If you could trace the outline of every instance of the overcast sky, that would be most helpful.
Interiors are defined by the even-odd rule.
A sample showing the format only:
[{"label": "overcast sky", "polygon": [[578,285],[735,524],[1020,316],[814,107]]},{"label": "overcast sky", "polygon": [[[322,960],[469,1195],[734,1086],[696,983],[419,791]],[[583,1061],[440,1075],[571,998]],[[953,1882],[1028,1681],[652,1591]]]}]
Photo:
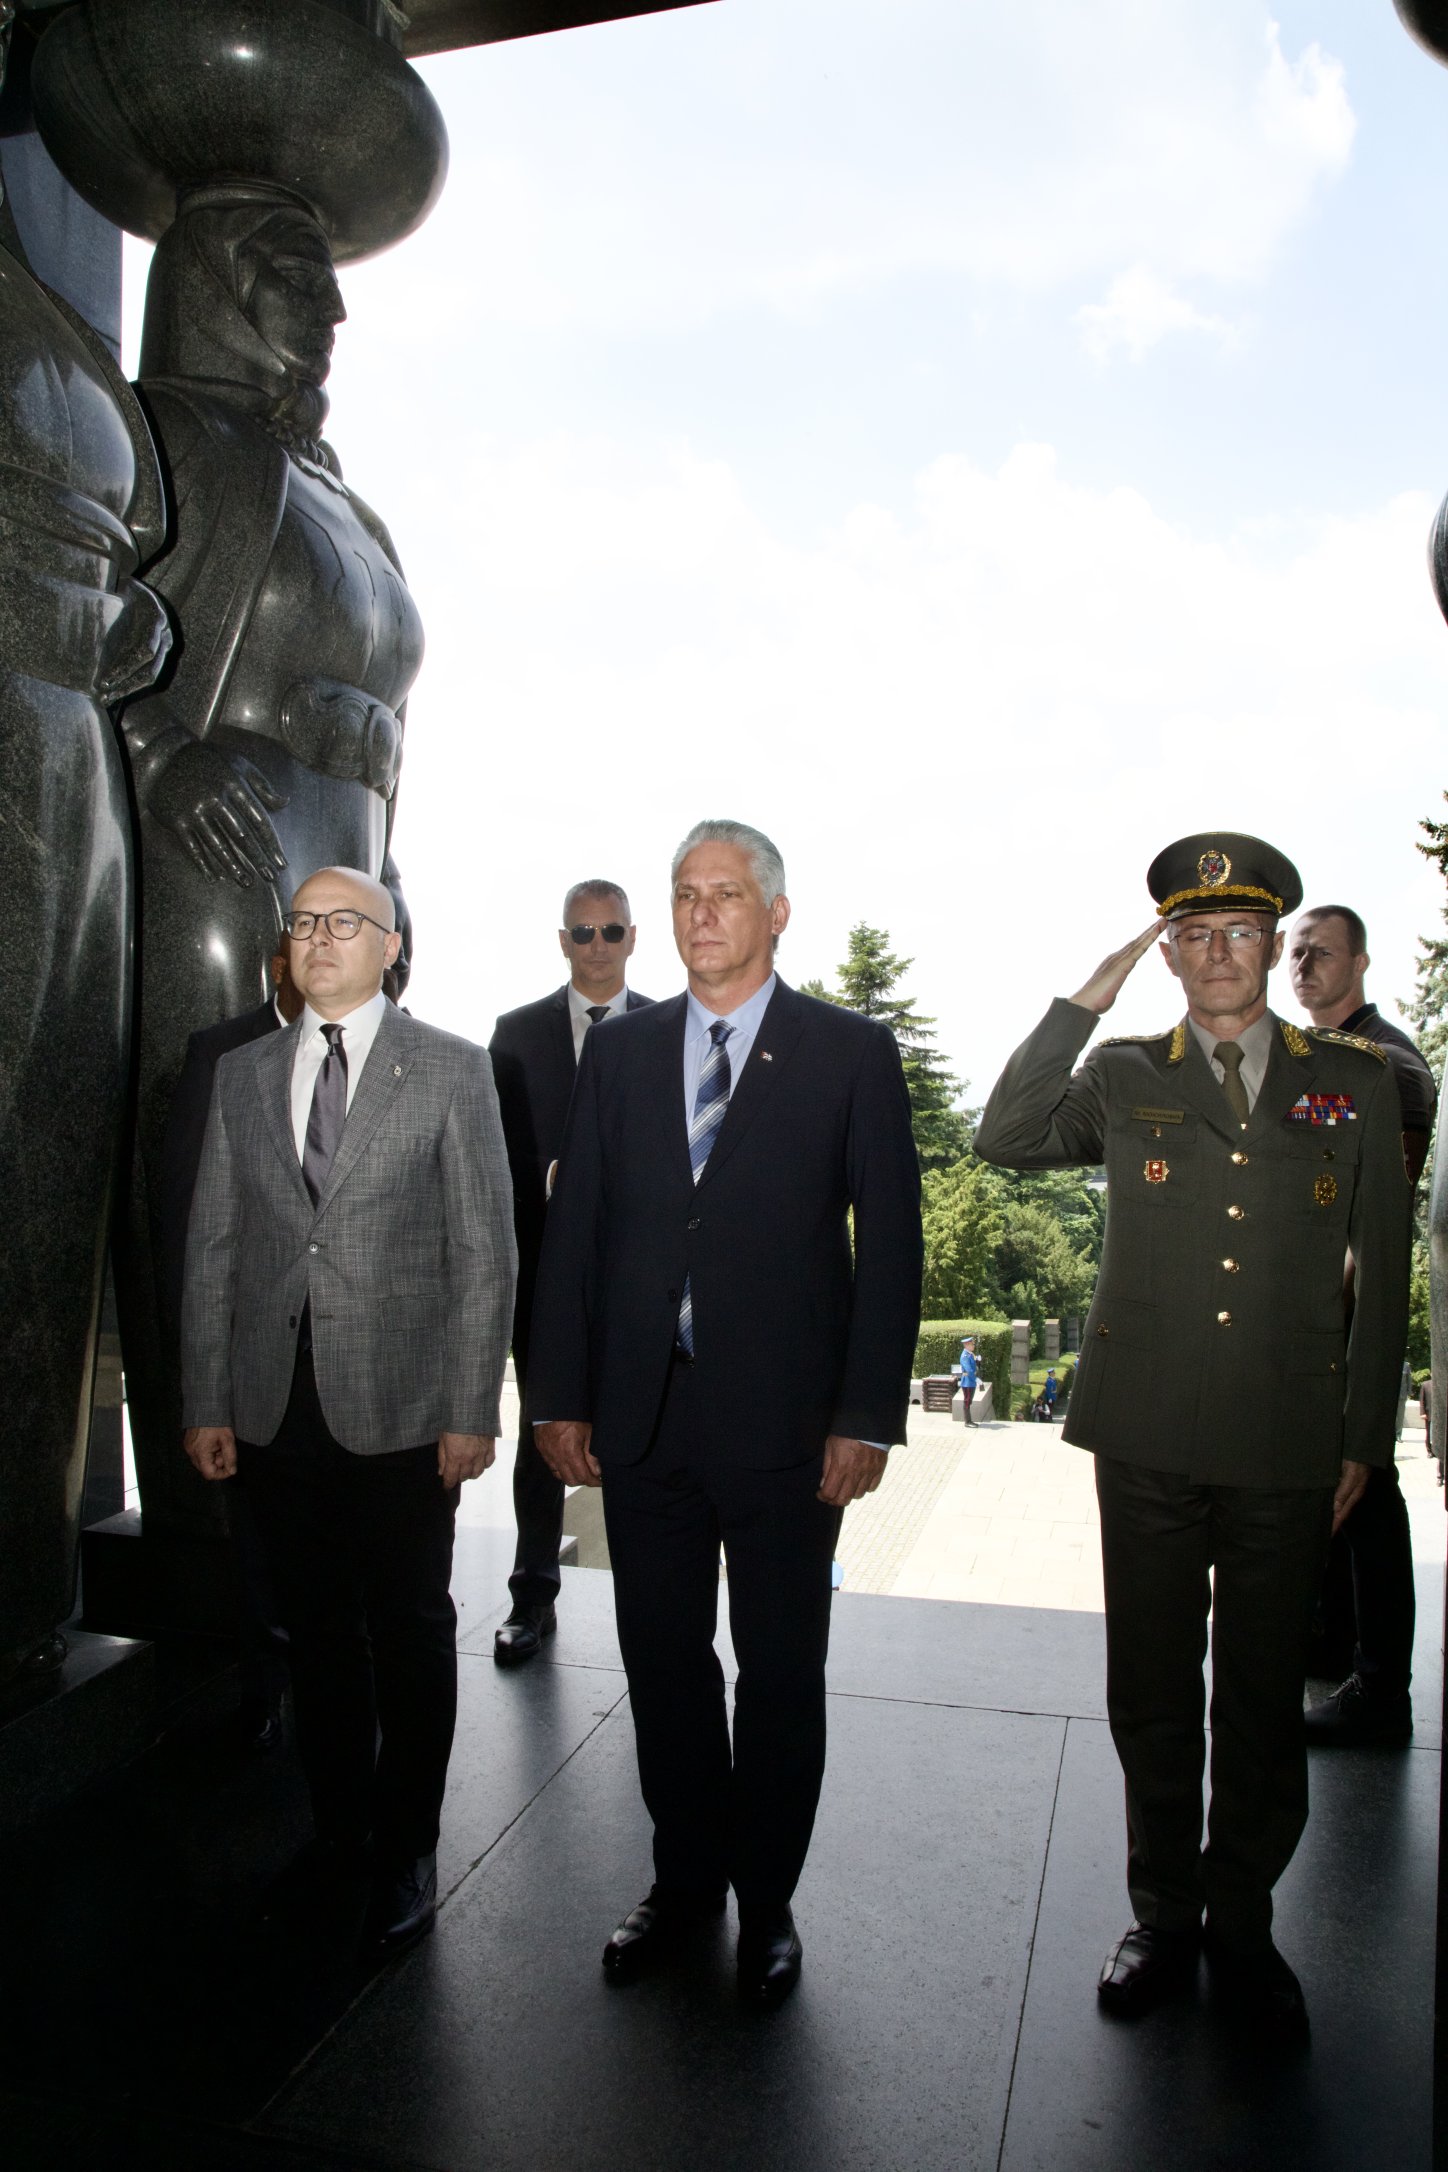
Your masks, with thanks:
[{"label": "overcast sky", "polygon": [[[702,813],[754,820],[783,848],[795,910],[779,961],[788,978],[830,974],[857,919],[885,926],[976,1100],[1044,1006],[1150,918],[1143,871],[1163,842],[1214,824],[1266,834],[1299,862],[1310,901],[1341,895],[1368,918],[1378,1002],[1411,992],[1415,935],[1440,924],[1442,882],[1414,853],[1417,820],[1442,806],[1448,639],[1424,575],[1425,530],[1448,481],[1448,77],[1404,35],[1389,0],[1013,0],[717,0],[717,5],[446,56],[423,65],[452,135],[451,178],[429,225],[389,255],[346,271],[329,429],[349,479],[389,523],[426,622],[429,654],[411,703],[395,845],[417,925],[417,1014],[485,1039],[496,1013],[557,985],[560,893],[574,876],[602,872],[630,888],[640,932],[633,984],[657,997],[681,985],[666,918],[670,850]],[[1177,1015],[1174,983],[1151,957],[1113,1012],[1113,1030],[1155,1030]],[[132,317],[145,253],[128,256]]]}]

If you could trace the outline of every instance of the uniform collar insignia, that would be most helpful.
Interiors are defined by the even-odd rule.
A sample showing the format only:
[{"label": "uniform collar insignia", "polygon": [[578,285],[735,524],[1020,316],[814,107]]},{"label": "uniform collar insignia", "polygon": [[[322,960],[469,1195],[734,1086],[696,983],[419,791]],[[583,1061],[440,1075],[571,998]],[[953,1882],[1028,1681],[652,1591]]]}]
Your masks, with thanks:
[{"label": "uniform collar insignia", "polygon": [[1187,1048],[1187,1029],[1185,1021],[1179,1021],[1172,1032],[1167,1061],[1174,1065],[1184,1061]]},{"label": "uniform collar insignia", "polygon": [[1299,1028],[1285,1020],[1280,1020],[1281,1033],[1285,1044],[1290,1054],[1299,1058],[1311,1055],[1311,1047],[1305,1036]]}]

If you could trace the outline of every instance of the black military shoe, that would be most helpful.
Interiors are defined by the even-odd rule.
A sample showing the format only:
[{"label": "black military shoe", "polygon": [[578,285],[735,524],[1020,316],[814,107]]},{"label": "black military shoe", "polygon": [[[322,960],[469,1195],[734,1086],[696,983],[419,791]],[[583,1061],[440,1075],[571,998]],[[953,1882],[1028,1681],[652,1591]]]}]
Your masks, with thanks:
[{"label": "black military shoe", "polygon": [[541,1607],[519,1603],[514,1606],[508,1618],[495,1634],[494,1657],[498,1664],[506,1666],[520,1665],[537,1655],[543,1639],[556,1632],[556,1611],[552,1602]]},{"label": "black military shoe", "polygon": [[1195,1964],[1201,1935],[1197,1925],[1181,1929],[1160,1929],[1134,1922],[1107,1955],[1098,1980],[1097,1993],[1101,2006],[1122,2018],[1136,2018],[1186,1980]]},{"label": "black military shoe", "polygon": [[374,1942],[389,1957],[402,1952],[434,1930],[437,1911],[437,1883],[436,1852],[418,1858],[395,1861],[379,1869],[373,1893],[369,1928]]},{"label": "black military shoe", "polygon": [[742,1911],[737,1953],[737,1985],[740,1998],[750,2004],[771,2009],[779,2005],[800,1980],[803,1948],[788,1905],[757,1911]]},{"label": "black military shoe", "polygon": [[1412,1700],[1407,1692],[1385,1693],[1372,1690],[1360,1675],[1354,1671],[1331,1696],[1304,1712],[1304,1730],[1309,1745],[1324,1747],[1403,1747],[1409,1743],[1413,1732]]}]

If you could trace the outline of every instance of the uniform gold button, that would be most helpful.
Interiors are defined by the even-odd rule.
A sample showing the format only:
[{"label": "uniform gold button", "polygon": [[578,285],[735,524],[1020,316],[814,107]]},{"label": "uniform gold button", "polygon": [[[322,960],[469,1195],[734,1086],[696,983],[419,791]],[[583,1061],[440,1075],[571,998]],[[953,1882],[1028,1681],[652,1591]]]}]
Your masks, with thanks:
[{"label": "uniform gold button", "polygon": [[1328,1148],[1323,1148],[1322,1159],[1330,1162],[1335,1160],[1335,1150]]},{"label": "uniform gold button", "polygon": [[1245,1218],[1245,1210],[1235,1204],[1230,1206],[1226,1209],[1228,1217],[1236,1221],[1240,1221]]},{"label": "uniform gold button", "polygon": [[1338,1361],[1330,1361],[1329,1370],[1332,1373],[1337,1373],[1339,1369]]},{"label": "uniform gold button", "polygon": [[1217,1318],[1218,1324],[1225,1326],[1232,1324],[1232,1316],[1230,1312],[1224,1310],[1217,1313]]},{"label": "uniform gold button", "polygon": [[1096,1333],[1098,1338],[1105,1339],[1109,1338],[1109,1330],[1107,1326],[1103,1324],[1098,1326]]},{"label": "uniform gold button", "polygon": [[1239,1270],[1239,1262],[1233,1258],[1224,1258],[1221,1263],[1223,1270],[1229,1273],[1236,1274]]},{"label": "uniform gold button", "polygon": [[1230,1158],[1233,1164],[1239,1166],[1246,1166],[1249,1158],[1246,1153],[1239,1150],[1233,1152]]}]

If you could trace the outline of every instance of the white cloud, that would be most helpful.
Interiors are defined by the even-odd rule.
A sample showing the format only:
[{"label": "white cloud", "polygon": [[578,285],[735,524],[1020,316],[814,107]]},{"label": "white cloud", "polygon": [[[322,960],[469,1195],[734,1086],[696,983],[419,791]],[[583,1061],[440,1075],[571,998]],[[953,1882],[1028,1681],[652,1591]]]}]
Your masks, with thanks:
[{"label": "white cloud", "polygon": [[[1411,494],[1360,514],[1245,529],[1217,543],[1165,522],[1139,491],[1085,489],[1064,476],[1050,447],[1022,443],[994,474],[955,456],[928,465],[904,518],[867,502],[805,547],[780,540],[725,466],[679,446],[647,450],[563,440],[511,446],[480,432],[455,443],[450,476],[388,477],[385,503],[430,629],[429,657],[413,703],[397,842],[419,926],[418,1009],[461,1030],[486,1034],[495,1012],[550,985],[559,884],[601,857],[631,889],[642,928],[637,983],[655,993],[679,984],[662,907],[669,850],[701,812],[737,813],[774,831],[785,852],[796,909],[783,965],[792,976],[831,971],[857,918],[888,926],[958,1068],[983,1088],[1049,995],[1069,988],[1148,916],[1143,870],[1160,843],[1213,822],[1266,834],[1298,858],[1310,893],[1349,893],[1370,919],[1379,1001],[1410,990],[1414,935],[1434,924],[1442,885],[1414,860],[1415,824],[1436,797],[1448,648],[1423,572],[1428,500]],[[1119,1030],[1151,1029],[1175,1014],[1164,972],[1149,960],[1117,1009]],[[460,552],[455,511],[464,490],[486,514]]]},{"label": "white cloud", "polygon": [[1076,312],[1075,321],[1081,331],[1083,348],[1096,360],[1104,363],[1119,349],[1136,363],[1169,333],[1194,331],[1209,334],[1225,347],[1236,345],[1239,336],[1234,327],[1220,317],[1202,313],[1140,264],[1113,280],[1102,303],[1086,305]]}]

